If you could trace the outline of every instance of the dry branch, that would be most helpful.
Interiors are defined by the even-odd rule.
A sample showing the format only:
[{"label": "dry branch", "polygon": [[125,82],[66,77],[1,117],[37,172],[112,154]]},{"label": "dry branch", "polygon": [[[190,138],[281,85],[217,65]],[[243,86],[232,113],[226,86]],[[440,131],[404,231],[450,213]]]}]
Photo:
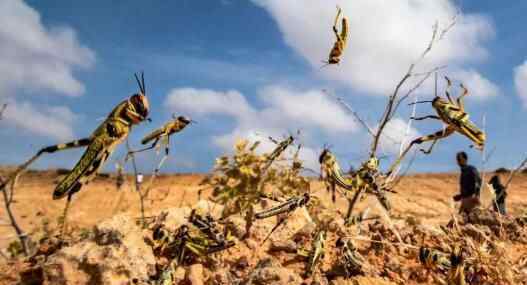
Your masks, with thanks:
[{"label": "dry branch", "polygon": [[[14,229],[22,247],[24,253],[27,257],[29,253],[27,242],[29,237],[22,229],[17,222],[11,208],[11,205],[13,201],[14,192],[19,172],[10,179],[6,181],[3,177],[0,177],[0,190],[2,193],[4,202],[4,206],[8,215],[10,224]],[[0,121],[3,117],[3,114],[7,108],[7,104],[3,104],[3,105],[0,111]],[[10,183],[9,194],[7,185]]]},{"label": "dry branch", "polygon": [[137,193],[139,197],[140,202],[141,220],[141,226],[146,227],[145,215],[144,208],[144,200],[146,196],[141,190],[141,185],[138,180],[138,174],[136,162],[135,157],[135,155],[131,150],[129,142],[129,139],[127,138],[126,143],[127,151],[128,151],[126,159],[125,157],[125,162],[130,156],[134,175],[134,184],[135,190]]},{"label": "dry branch", "polygon": [[[4,206],[8,215],[10,222],[10,224],[14,229],[22,247],[24,255],[28,256],[29,252],[28,245],[28,237],[26,233],[22,229],[17,222],[15,217],[11,209],[12,199],[10,201],[9,195],[7,191],[7,187],[2,188],[4,189],[0,189],[2,193],[4,202]],[[10,192],[14,192],[16,177],[12,181],[10,185]],[[4,183],[4,179],[0,176],[0,182]]]}]

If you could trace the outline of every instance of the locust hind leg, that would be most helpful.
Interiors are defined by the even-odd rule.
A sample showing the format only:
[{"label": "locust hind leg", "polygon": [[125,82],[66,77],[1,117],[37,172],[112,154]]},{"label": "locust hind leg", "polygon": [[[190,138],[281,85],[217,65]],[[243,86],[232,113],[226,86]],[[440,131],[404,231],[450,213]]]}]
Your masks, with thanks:
[{"label": "locust hind leg", "polygon": [[156,138],[154,142],[153,142],[151,146],[141,149],[134,151],[129,151],[126,156],[125,161],[127,161],[131,155],[142,152],[152,149],[156,147],[159,141],[159,138]]},{"label": "locust hind leg", "polygon": [[448,136],[452,134],[455,130],[454,128],[449,126],[443,130],[442,130],[430,135],[424,136],[415,140],[417,144],[421,144],[421,143],[429,141],[433,141],[431,145],[428,150],[420,149],[423,153],[428,154],[430,154],[434,146],[437,142],[439,140]]},{"label": "locust hind leg", "polygon": [[418,117],[410,117],[411,120],[418,120],[433,119],[440,120],[440,117],[439,117],[435,115],[426,115],[428,116]]},{"label": "locust hind leg", "polygon": [[84,138],[82,139],[73,141],[66,143],[49,146],[41,149],[32,157],[24,163],[17,168],[13,174],[0,185],[0,190],[5,188],[5,186],[18,176],[25,170],[44,153],[53,153],[57,151],[60,151],[68,149],[82,147],[86,146],[90,144],[92,140],[91,138]]},{"label": "locust hind leg", "polygon": [[460,86],[463,90],[463,92],[456,100],[458,106],[461,112],[464,112],[464,106],[463,99],[467,94],[468,96],[468,89],[462,84],[460,84]]},{"label": "locust hind leg", "polygon": [[66,231],[67,223],[67,216],[73,194],[79,191],[82,185],[83,184],[78,183],[72,191],[68,194],[65,207],[62,214],[60,224],[61,222],[61,229],[60,233],[59,240],[62,243],[64,240],[64,235]]},{"label": "locust hind leg", "polygon": [[[424,137],[413,140],[399,156],[396,160],[390,167],[387,172],[387,175],[390,176],[391,174],[398,166],[402,161],[406,155],[413,146],[415,144],[419,144],[423,142],[424,141],[421,141]],[[431,119],[440,120],[440,117],[439,117],[435,115],[426,115],[428,116],[418,117],[410,117],[411,120],[415,120],[418,121],[427,119]]]}]

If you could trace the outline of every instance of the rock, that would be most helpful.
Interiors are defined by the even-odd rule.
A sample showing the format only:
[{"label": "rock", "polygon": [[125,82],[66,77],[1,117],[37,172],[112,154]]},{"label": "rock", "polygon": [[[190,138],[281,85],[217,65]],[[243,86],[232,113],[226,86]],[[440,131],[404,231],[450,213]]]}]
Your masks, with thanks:
[{"label": "rock", "polygon": [[183,207],[179,208],[171,208],[163,210],[162,212],[166,212],[167,214],[164,224],[166,228],[172,231],[174,231],[180,227],[182,225],[187,223],[191,212],[191,209],[188,207]]},{"label": "rock", "polygon": [[226,226],[228,230],[234,236],[239,239],[241,239],[245,236],[246,232],[246,222],[244,218],[239,215],[232,215],[226,219]]},{"label": "rock", "polygon": [[250,273],[248,279],[244,284],[251,285],[278,285],[297,284],[301,284],[302,280],[299,275],[288,269],[284,268],[277,262],[270,258],[268,258],[260,261],[256,266],[253,272]]},{"label": "rock", "polygon": [[314,223],[307,223],[300,229],[296,232],[293,238],[294,240],[307,238],[309,239],[316,230],[316,224]]},{"label": "rock", "polygon": [[179,284],[184,282],[185,280],[186,272],[184,268],[182,267],[177,267],[173,275],[173,283],[175,284]]},{"label": "rock", "polygon": [[47,261],[42,266],[42,272],[44,284],[142,284],[148,282],[150,276],[155,273],[155,260],[151,250],[144,241],[141,228],[137,226],[133,218],[125,215],[118,215],[111,219],[103,222],[95,227],[95,238],[80,242],[71,246],[65,247],[48,257]]},{"label": "rock", "polygon": [[297,243],[296,243],[292,240],[272,240],[269,250],[270,252],[283,251],[287,253],[296,253],[298,248]]},{"label": "rock", "polygon": [[227,285],[238,284],[235,279],[230,272],[226,269],[221,269],[213,272],[211,278],[207,281],[207,285]]},{"label": "rock", "polygon": [[187,278],[189,282],[193,285],[202,285],[204,284],[203,280],[204,280],[203,270],[203,266],[200,264],[194,264],[189,267]]},{"label": "rock", "polygon": [[224,206],[213,202],[208,200],[204,200],[202,199],[197,202],[193,207],[198,213],[205,214],[209,214],[216,219],[219,219],[223,210]]}]

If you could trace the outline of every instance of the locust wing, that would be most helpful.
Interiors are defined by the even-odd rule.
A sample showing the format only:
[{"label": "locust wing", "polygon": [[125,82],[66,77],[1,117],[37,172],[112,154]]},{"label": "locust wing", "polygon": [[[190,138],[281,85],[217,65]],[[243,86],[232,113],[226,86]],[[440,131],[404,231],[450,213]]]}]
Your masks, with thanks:
[{"label": "locust wing", "polygon": [[163,134],[164,130],[164,128],[160,128],[160,129],[155,130],[143,138],[141,141],[142,144],[146,144],[153,140],[154,139],[158,138]]},{"label": "locust wing", "polygon": [[459,132],[464,135],[468,138],[475,143],[478,148],[482,148],[484,145],[486,138],[485,133],[479,129],[476,125],[469,120],[468,119],[458,126],[458,128]]}]

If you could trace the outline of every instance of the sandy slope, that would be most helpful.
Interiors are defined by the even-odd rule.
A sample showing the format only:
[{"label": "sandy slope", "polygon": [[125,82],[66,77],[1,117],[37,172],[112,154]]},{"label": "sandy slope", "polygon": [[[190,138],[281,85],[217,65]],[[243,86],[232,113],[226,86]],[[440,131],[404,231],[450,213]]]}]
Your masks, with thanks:
[{"label": "sandy slope", "polygon": [[[419,174],[405,177],[397,187],[398,194],[389,194],[393,205],[392,217],[396,219],[412,216],[432,224],[447,221],[452,210],[451,198],[457,191],[457,182],[458,176],[454,174]],[[69,218],[70,222],[81,228],[93,226],[99,221],[110,217],[120,212],[130,212],[139,217],[139,202],[138,195],[132,191],[131,178],[118,192],[114,177],[100,177],[81,190],[74,198]],[[16,189],[15,198],[13,209],[24,230],[31,232],[42,226],[45,221],[56,223],[63,210],[65,200],[55,201],[50,197],[56,183],[61,178],[55,170],[49,171],[31,171],[22,176]],[[193,205],[199,198],[199,193],[201,188],[201,197],[207,197],[211,190],[199,185],[205,175],[191,174],[184,175],[170,175],[159,177],[155,182],[151,192],[150,198],[145,205],[147,214],[152,210],[185,205]],[[509,208],[512,214],[518,214],[527,208],[527,176],[520,175],[514,181],[509,192]],[[0,226],[0,247],[4,247],[12,240],[13,232],[10,227]],[[312,191],[322,198],[329,206],[329,197],[319,181],[314,181],[312,185]],[[372,206],[373,215],[376,208],[376,202],[372,199],[362,201],[360,207]],[[343,213],[346,209],[346,201],[340,195],[336,205]],[[6,213],[2,206],[0,213],[2,224],[5,220]],[[5,168],[0,174],[6,174]]]}]

